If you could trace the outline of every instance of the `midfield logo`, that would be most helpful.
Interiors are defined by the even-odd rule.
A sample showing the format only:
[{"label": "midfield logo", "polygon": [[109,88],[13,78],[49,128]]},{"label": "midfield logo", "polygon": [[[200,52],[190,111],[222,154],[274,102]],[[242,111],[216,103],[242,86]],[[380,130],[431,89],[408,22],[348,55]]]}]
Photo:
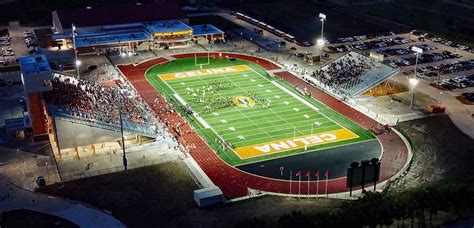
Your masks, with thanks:
[{"label": "midfield logo", "polygon": [[191,71],[179,73],[177,73],[174,75],[178,78],[191,77],[198,76],[202,76],[216,74],[227,73],[234,72],[238,71],[238,70],[232,67],[225,67],[223,68],[216,68],[203,70]]},{"label": "midfield logo", "polygon": [[340,129],[334,130],[329,131],[316,133],[312,135],[306,135],[300,136],[293,138],[289,138],[266,142],[264,143],[251,145],[235,148],[235,151],[241,159],[246,159],[254,157],[268,155],[274,153],[279,153],[292,150],[312,147],[317,145],[321,145],[328,144],[340,141],[358,138],[359,136],[348,130],[344,128]]},{"label": "midfield logo", "polygon": [[297,148],[306,146],[310,146],[320,144],[325,142],[329,142],[337,140],[337,136],[333,134],[322,134],[320,135],[306,136],[289,140],[282,141],[278,142],[256,146],[254,147],[255,149],[264,153],[275,152],[283,150],[287,150],[293,148]]},{"label": "midfield logo", "polygon": [[237,66],[233,66],[217,68],[206,69],[191,71],[182,72],[176,73],[164,74],[159,76],[162,80],[166,80],[179,79],[191,77],[202,76],[212,75],[217,74],[230,73],[251,70],[245,65],[239,65]]}]

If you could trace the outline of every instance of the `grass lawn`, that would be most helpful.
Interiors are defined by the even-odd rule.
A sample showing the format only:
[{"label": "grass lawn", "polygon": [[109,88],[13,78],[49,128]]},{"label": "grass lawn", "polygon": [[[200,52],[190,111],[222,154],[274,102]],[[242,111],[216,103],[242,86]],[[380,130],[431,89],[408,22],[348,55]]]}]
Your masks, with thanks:
[{"label": "grass lawn", "polygon": [[1,214],[0,226],[3,228],[9,228],[32,227],[48,227],[69,228],[73,228],[78,227],[77,225],[61,218],[55,216],[33,211],[24,209],[17,210],[9,211]]},{"label": "grass lawn", "polygon": [[[239,165],[305,152],[305,144],[307,144],[310,151],[373,139],[372,134],[315,100],[302,95],[299,91],[280,80],[269,77],[265,70],[254,64],[243,60],[211,59],[210,65],[203,66],[203,72],[212,72],[208,75],[186,77],[176,76],[175,72],[189,72],[193,73],[201,69],[196,66],[194,57],[175,61],[168,64],[154,67],[147,71],[147,78],[157,90],[168,98],[196,129],[214,148],[222,159],[231,165]],[[335,134],[335,139],[316,143],[303,143],[303,139],[311,140],[313,136],[323,139],[326,134]],[[217,69],[222,69],[225,66],[237,71],[211,73]],[[199,115],[185,115],[185,109],[191,109]],[[198,58],[197,62],[205,62],[208,58]],[[222,143],[229,145],[223,149]],[[263,107],[271,102],[269,108]],[[222,108],[215,107],[223,104]]]},{"label": "grass lawn", "polygon": [[339,206],[344,201],[323,199],[301,199],[278,197],[263,197],[230,204],[220,205],[204,209],[199,209],[193,200],[193,190],[198,188],[180,163],[171,162],[132,170],[126,175],[121,172],[52,185],[38,190],[38,191],[79,201],[104,209],[112,211],[112,215],[121,221],[128,227],[231,227],[242,220],[255,217],[270,221],[269,227],[277,226],[279,216],[285,213],[289,213],[294,210],[311,213]]},{"label": "grass lawn", "polygon": [[52,185],[39,189],[40,192],[56,195],[88,203],[102,209],[106,209],[112,212],[113,217],[114,216],[130,227],[159,227],[166,226],[169,222],[178,223],[170,219],[178,217],[190,208],[195,208],[196,204],[193,200],[193,191],[198,187],[185,170],[182,163],[172,162],[130,170],[128,174],[121,173],[116,173],[68,182]]}]

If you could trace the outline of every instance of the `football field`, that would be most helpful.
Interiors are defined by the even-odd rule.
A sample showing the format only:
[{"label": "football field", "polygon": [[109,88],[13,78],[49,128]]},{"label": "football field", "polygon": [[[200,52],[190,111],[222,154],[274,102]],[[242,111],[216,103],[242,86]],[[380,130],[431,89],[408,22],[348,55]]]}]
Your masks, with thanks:
[{"label": "football field", "polygon": [[287,84],[280,79],[270,77],[263,69],[256,65],[242,60],[211,59],[209,65],[195,66],[195,58],[174,61],[168,64],[151,68],[146,74],[147,78],[158,91],[163,94],[174,104],[176,108],[209,143],[217,152],[220,157],[231,165],[238,165],[263,160],[286,156],[374,139],[373,135],[332,110],[304,94],[304,88],[296,89]]}]

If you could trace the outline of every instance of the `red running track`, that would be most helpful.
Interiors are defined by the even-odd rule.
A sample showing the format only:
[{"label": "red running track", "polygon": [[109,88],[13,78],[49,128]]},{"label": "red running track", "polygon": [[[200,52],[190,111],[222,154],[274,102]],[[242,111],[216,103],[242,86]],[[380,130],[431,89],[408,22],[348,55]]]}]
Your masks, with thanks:
[{"label": "red running track", "polygon": [[[173,111],[166,101],[145,78],[145,73],[147,69],[158,64],[165,64],[169,62],[166,58],[157,58],[135,65],[120,65],[119,68],[146,102],[151,106],[157,116],[163,120],[170,132],[174,134],[178,141],[187,148],[190,154],[208,176],[223,192],[227,198],[234,198],[246,196],[249,188],[263,191],[288,194],[289,193],[298,194],[299,183],[295,181],[291,183],[288,181],[272,179],[254,175],[240,170],[230,166],[218,157],[208,144],[192,129],[178,113]],[[407,149],[404,143],[395,132],[377,137],[383,145],[384,152],[382,158],[382,165],[381,180],[385,180],[392,176],[402,168],[407,159]],[[313,97],[366,128],[378,124],[373,120],[336,99],[313,87],[307,86],[311,91]],[[349,191],[346,187],[346,178],[330,179],[326,182],[323,175],[318,185],[315,180],[310,182],[309,194],[325,194],[326,184],[328,194]],[[238,54],[226,53],[222,56],[247,60],[258,64],[268,70],[280,69],[276,64],[261,58]],[[306,85],[304,81],[287,72],[277,73],[293,85]],[[308,194],[308,182],[301,182],[301,194]],[[174,55],[174,59],[194,57],[194,53]],[[207,53],[201,53],[197,55],[207,55]],[[210,53],[214,56],[219,53]]]}]

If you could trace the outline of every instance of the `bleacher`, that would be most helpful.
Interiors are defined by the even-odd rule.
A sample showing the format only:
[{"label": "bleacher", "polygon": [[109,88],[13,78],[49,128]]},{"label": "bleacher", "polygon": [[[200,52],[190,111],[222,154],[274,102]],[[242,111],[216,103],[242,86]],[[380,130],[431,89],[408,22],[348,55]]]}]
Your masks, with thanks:
[{"label": "bleacher", "polygon": [[72,122],[114,131],[121,131],[121,125],[120,119],[122,119],[123,131],[131,133],[156,138],[156,126],[150,122],[153,120],[146,110],[147,108],[140,103],[141,98],[131,93],[126,89],[122,89],[121,102],[121,109],[119,110],[117,100],[117,90],[112,86],[111,88],[99,83],[81,80],[61,74],[55,74],[54,78],[52,82],[54,89],[44,93],[47,109],[50,116]]},{"label": "bleacher", "polygon": [[373,60],[361,54],[352,51],[329,63],[316,71],[313,76],[305,79],[316,84],[325,87],[336,95],[348,98],[357,96],[374,87],[387,79],[391,76],[399,72],[399,68],[393,68],[389,66]]},{"label": "bleacher", "polygon": [[[100,114],[94,113],[81,113],[85,116],[95,116],[97,117],[93,120],[89,118],[85,118],[81,117],[82,115],[78,115],[76,110],[74,115],[70,110],[64,110],[57,107],[53,105],[49,105],[48,108],[49,115],[55,118],[71,122],[99,128],[104,129],[120,132],[120,123],[111,122],[103,120],[100,116]],[[155,126],[149,123],[145,122],[135,122],[125,119],[122,120],[123,128],[124,132],[128,132],[130,133],[153,138],[156,138],[157,135],[155,130]]]},{"label": "bleacher", "polygon": [[359,77],[360,81],[359,83],[354,85],[346,90],[348,95],[352,97],[360,95],[374,87],[378,85],[392,76],[397,74],[399,72],[399,68],[393,68],[384,64],[376,63],[375,68],[363,75]]}]

